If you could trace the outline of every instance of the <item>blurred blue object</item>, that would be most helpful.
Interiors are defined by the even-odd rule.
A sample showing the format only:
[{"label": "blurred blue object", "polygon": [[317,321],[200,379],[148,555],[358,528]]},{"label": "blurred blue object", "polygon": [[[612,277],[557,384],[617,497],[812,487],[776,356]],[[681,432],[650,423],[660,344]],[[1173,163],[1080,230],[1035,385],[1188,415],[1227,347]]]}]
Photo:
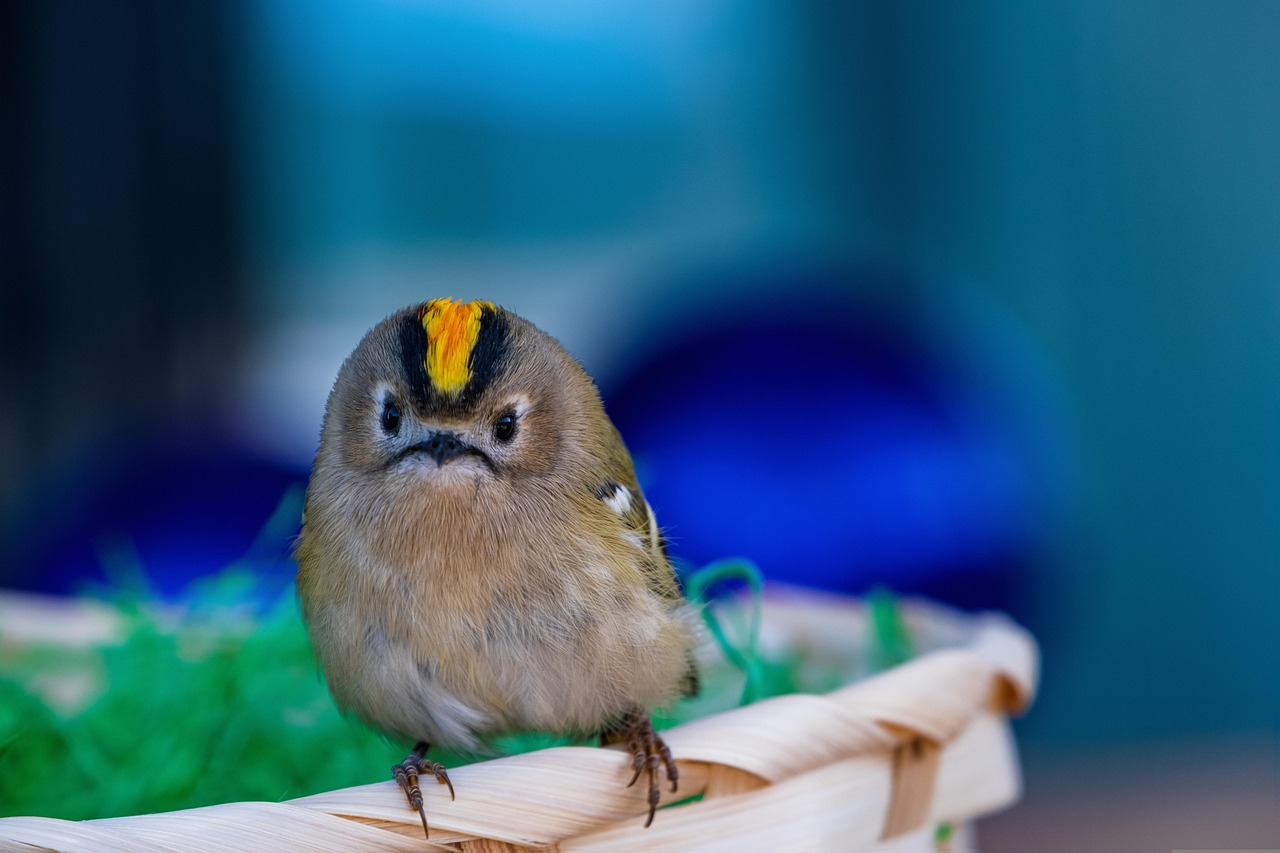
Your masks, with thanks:
[{"label": "blurred blue object", "polygon": [[94,446],[62,460],[39,478],[39,486],[27,493],[9,536],[8,554],[0,554],[0,586],[57,594],[79,592],[103,581],[129,586],[142,578],[158,595],[177,597],[191,581],[237,564],[254,572],[260,594],[270,601],[291,581],[295,570],[288,550],[299,527],[305,472],[253,457],[227,439],[197,427],[168,424],[168,428],[101,436]]},{"label": "blurred blue object", "polygon": [[[949,335],[940,334],[935,315],[906,301],[896,305],[847,297],[840,281],[795,273],[779,276],[773,288],[753,286],[750,300],[726,300],[698,310],[700,324],[659,344],[607,392],[608,407],[641,465],[640,477],[677,557],[696,565],[729,555],[744,555],[758,562],[768,577],[845,591],[862,591],[875,584],[938,595],[965,605],[1018,608],[1018,574],[1040,555],[1060,508],[1061,462],[1044,443],[1025,434],[1037,428],[1017,413],[1038,409],[1046,389],[1017,386],[1032,376],[1014,365],[1037,357],[1033,351],[1005,353],[1015,364],[974,356],[998,343],[990,328],[974,325],[978,312],[955,313]],[[995,374],[974,374],[976,363]]]}]

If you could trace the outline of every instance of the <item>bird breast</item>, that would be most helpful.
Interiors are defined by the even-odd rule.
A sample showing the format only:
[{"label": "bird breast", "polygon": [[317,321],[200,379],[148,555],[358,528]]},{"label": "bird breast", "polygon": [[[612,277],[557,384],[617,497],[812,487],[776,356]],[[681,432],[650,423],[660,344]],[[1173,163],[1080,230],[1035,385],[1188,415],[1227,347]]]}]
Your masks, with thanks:
[{"label": "bird breast", "polygon": [[648,708],[674,700],[686,673],[694,629],[688,606],[654,596],[643,579],[643,553],[583,507],[574,524],[557,525],[546,507],[520,514],[482,516],[437,506],[421,506],[409,535],[362,537],[363,546],[349,550],[324,572],[335,574],[330,602],[309,616],[312,637],[336,699],[374,727],[406,737],[477,750],[486,734],[528,728],[554,732],[597,731],[634,706]]}]

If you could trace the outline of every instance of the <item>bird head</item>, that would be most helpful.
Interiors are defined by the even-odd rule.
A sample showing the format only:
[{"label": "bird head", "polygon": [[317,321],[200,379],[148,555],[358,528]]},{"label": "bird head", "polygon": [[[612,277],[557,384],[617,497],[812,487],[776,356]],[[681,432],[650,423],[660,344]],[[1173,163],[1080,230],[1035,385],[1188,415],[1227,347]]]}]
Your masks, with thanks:
[{"label": "bird head", "polygon": [[370,330],[342,366],[327,405],[313,487],[360,485],[361,490],[422,491],[465,497],[484,488],[529,488],[531,484],[584,479],[617,439],[590,378],[557,341],[522,318],[491,303],[437,299],[399,311]]}]

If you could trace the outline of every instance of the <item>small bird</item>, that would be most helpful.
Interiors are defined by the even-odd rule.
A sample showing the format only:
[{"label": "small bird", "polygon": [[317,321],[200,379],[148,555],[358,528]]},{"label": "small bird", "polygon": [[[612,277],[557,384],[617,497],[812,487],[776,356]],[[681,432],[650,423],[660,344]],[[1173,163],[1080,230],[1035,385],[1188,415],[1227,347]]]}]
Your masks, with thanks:
[{"label": "small bird", "polygon": [[521,317],[489,302],[437,299],[397,312],[372,328],[342,365],[327,404],[297,547],[297,589],[309,636],[337,704],[373,728],[417,745],[391,772],[428,831],[418,774],[454,788],[445,767],[426,758],[431,744],[483,753],[492,735],[525,730],[600,736],[602,745],[626,744],[634,783],[647,771],[649,826],[658,803],[661,773],[676,791],[678,772],[670,752],[650,722],[650,710],[697,692],[695,611],[683,598],[656,520],[637,483],[631,458],[587,373],[559,342]]}]

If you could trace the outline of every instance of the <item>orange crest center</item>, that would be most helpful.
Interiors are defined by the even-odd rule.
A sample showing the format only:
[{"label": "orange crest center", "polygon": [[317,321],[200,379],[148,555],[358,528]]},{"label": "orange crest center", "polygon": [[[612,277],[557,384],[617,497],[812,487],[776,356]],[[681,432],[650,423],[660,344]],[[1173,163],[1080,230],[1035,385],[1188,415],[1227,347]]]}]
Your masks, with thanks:
[{"label": "orange crest center", "polygon": [[486,309],[494,310],[493,304],[485,301],[461,302],[446,298],[429,301],[422,311],[421,319],[428,341],[425,366],[429,379],[437,390],[447,395],[456,396],[468,383],[472,376],[470,361],[479,333],[482,312]]}]

